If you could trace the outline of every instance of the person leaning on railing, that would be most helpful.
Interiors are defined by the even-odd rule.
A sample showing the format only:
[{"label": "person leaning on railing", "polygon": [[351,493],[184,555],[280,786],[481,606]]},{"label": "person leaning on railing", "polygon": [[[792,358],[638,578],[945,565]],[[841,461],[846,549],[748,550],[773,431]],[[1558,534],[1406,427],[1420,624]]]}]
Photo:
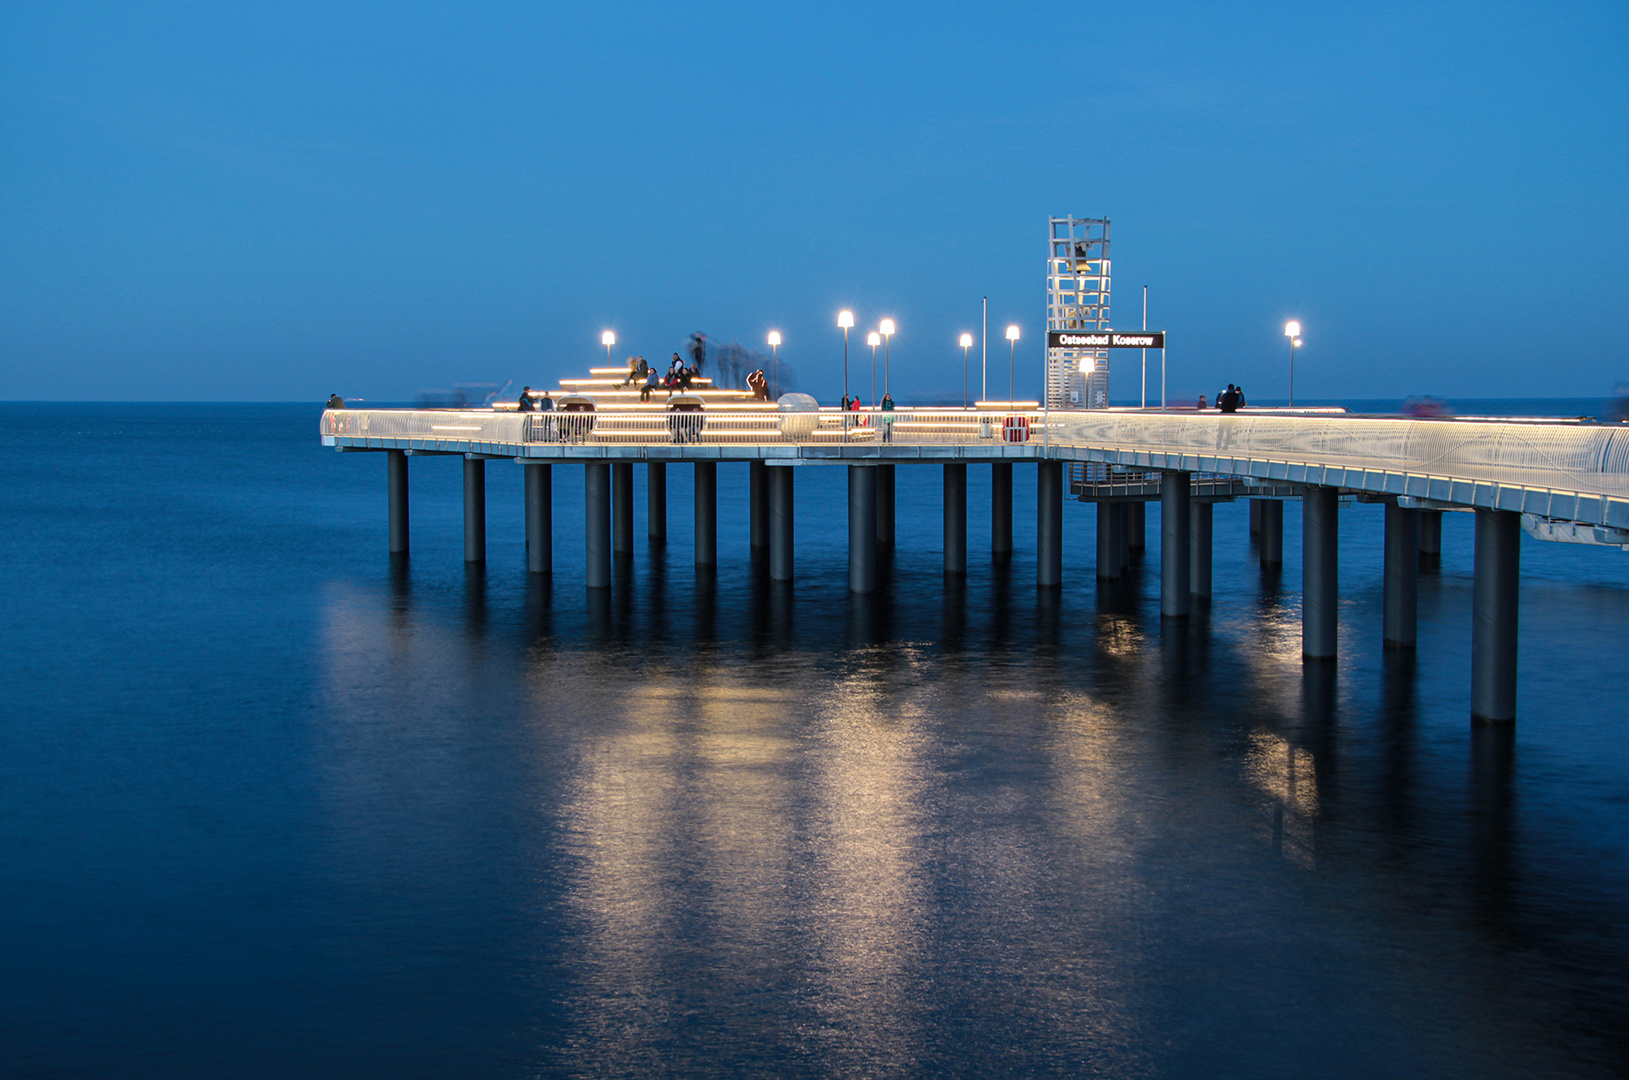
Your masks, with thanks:
[{"label": "person leaning on railing", "polygon": [[345,409],[345,404],[342,398],[336,393],[330,395],[326,407],[329,409]]}]

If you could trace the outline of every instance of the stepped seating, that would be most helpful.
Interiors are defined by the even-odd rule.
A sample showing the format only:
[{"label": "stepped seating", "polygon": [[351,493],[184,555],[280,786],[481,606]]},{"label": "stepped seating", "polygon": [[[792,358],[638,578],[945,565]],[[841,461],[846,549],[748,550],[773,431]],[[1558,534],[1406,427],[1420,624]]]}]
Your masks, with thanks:
[{"label": "stepped seating", "polygon": [[[589,378],[562,378],[554,392],[556,398],[565,394],[589,395],[594,399],[598,411],[664,412],[670,391],[660,388],[653,392],[649,401],[642,401],[640,384],[623,385],[629,373],[627,366],[590,368]],[[717,387],[710,378],[698,377],[692,381],[691,389],[682,392],[702,399],[707,412],[755,413],[776,411],[776,403],[757,401],[749,390]],[[498,410],[514,410],[518,403],[514,401],[493,402],[493,407]]]}]

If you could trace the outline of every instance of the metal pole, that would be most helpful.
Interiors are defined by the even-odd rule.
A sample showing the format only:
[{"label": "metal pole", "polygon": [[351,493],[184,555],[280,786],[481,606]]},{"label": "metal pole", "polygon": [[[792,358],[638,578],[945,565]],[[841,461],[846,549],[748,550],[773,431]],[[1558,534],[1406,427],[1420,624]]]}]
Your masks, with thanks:
[{"label": "metal pole", "polygon": [[968,351],[968,347],[964,347],[964,377],[963,381],[964,385],[964,409],[968,408],[967,383]]},{"label": "metal pole", "polygon": [[594,589],[605,589],[611,586],[610,517],[610,466],[608,462],[585,462],[585,526],[587,577],[587,587]]},{"label": "metal pole", "polygon": [[654,543],[665,543],[667,536],[667,501],[666,464],[662,462],[647,462],[647,527],[648,539]]},{"label": "metal pole", "polygon": [[1289,403],[1290,407],[1294,408],[1294,353],[1295,349],[1294,338],[1290,338],[1290,370]]},{"label": "metal pole", "polygon": [[778,391],[778,345],[772,345],[772,393],[777,401],[779,396]]},{"label": "metal pole", "polygon": [[875,346],[871,345],[873,353],[871,368],[871,381],[872,397],[871,401],[874,407],[878,400],[875,394]]},{"label": "metal pole", "polygon": [[752,549],[766,549],[769,545],[769,487],[768,468],[763,461],[751,461],[749,465],[749,500],[750,504],[749,545]]},{"label": "metal pole", "polygon": [[1338,612],[1338,491],[1331,486],[1308,487],[1303,495],[1303,656],[1307,659],[1328,659],[1337,656]]},{"label": "metal pole", "polygon": [[1039,461],[1037,467],[1037,585],[1041,587],[1055,587],[1061,585],[1062,557],[1062,463],[1057,461]]},{"label": "metal pole", "polygon": [[1190,508],[1190,529],[1189,552],[1190,556],[1189,589],[1191,595],[1203,599],[1209,599],[1212,594],[1213,502],[1194,502]]},{"label": "metal pole", "polygon": [[1013,503],[1013,465],[1009,462],[992,462],[991,489],[991,554],[998,559],[1010,558],[1013,550],[1012,513]]},{"label": "metal pole", "polygon": [[841,419],[842,429],[842,442],[848,442],[848,327],[843,327],[844,349],[844,377],[843,406]]},{"label": "metal pole", "polygon": [[1190,612],[1191,573],[1190,521],[1191,480],[1189,472],[1164,471],[1161,475],[1161,568],[1162,595],[1161,612],[1163,617],[1186,618]]},{"label": "metal pole", "polygon": [[1283,565],[1283,501],[1278,499],[1259,500],[1261,504],[1260,525],[1260,562],[1262,566]]},{"label": "metal pole", "polygon": [[891,394],[891,334],[885,336],[885,395]]},{"label": "metal pole", "polygon": [[[1141,407],[1146,410],[1147,404],[1146,395],[1147,367],[1146,348],[1141,350],[1142,362]],[[1147,331],[1147,300],[1148,288],[1145,284],[1143,288],[1143,307],[1142,330]]]},{"label": "metal pole", "polygon": [[1114,504],[1100,500],[1096,503],[1096,575],[1099,579],[1118,580],[1121,575],[1121,565],[1115,529],[1117,522],[1117,513]]},{"label": "metal pole", "polygon": [[548,464],[527,464],[523,466],[525,525],[527,564],[529,573],[552,573],[552,466]]},{"label": "metal pole", "polygon": [[767,467],[770,507],[769,518],[770,578],[776,581],[791,581],[793,576],[794,534],[794,488],[795,470],[792,466]]},{"label": "metal pole", "polygon": [[1009,391],[1009,403],[1015,401],[1015,356],[1016,340],[1010,340],[1010,368]]},{"label": "metal pole", "polygon": [[485,463],[483,459],[465,457],[463,470],[464,488],[464,546],[466,563],[486,561],[485,488]]},{"label": "metal pole", "polygon": [[613,526],[613,552],[618,555],[633,555],[633,462],[613,462],[612,468]]},{"label": "metal pole", "polygon": [[876,586],[876,509],[876,466],[851,464],[848,468],[849,504],[849,591],[862,594],[873,592]]},{"label": "metal pole", "polygon": [[891,464],[876,465],[877,517],[877,539],[880,544],[891,547],[895,544],[895,466]]},{"label": "metal pole", "polygon": [[[1161,412],[1167,411],[1167,350],[1162,344],[1161,353]],[[1168,333],[1165,340],[1168,340]]]},{"label": "metal pole", "polygon": [[699,461],[695,463],[694,500],[695,563],[699,566],[715,566],[717,562],[717,462]]},{"label": "metal pole", "polygon": [[388,549],[391,554],[406,553],[409,549],[409,516],[408,461],[404,450],[388,450],[387,458]]},{"label": "metal pole", "polygon": [[1498,722],[1514,721],[1516,712],[1519,581],[1521,531],[1519,512],[1479,509],[1475,511],[1475,560],[1473,594],[1472,686],[1472,715],[1475,720]]},{"label": "metal pole", "polygon": [[943,466],[943,526],[944,572],[951,575],[965,575],[967,571],[967,465],[963,463],[948,463]]},{"label": "metal pole", "polygon": [[1385,506],[1384,539],[1384,564],[1383,647],[1390,649],[1413,649],[1417,643],[1419,511],[1389,503]]},{"label": "metal pole", "polygon": [[981,400],[988,401],[987,374],[987,346],[988,334],[987,297],[983,297],[981,341]]}]

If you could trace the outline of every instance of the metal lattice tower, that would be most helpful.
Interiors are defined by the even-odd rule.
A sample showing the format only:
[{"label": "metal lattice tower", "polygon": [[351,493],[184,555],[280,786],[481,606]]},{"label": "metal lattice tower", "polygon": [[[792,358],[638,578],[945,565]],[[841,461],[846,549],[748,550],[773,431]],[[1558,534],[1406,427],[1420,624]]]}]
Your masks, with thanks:
[{"label": "metal lattice tower", "polygon": [[[1071,217],[1049,217],[1048,299],[1047,330],[1107,330],[1110,326],[1110,219],[1084,219]],[[1099,408],[1108,405],[1109,354],[1107,349],[1047,349],[1046,405],[1051,408]]]}]

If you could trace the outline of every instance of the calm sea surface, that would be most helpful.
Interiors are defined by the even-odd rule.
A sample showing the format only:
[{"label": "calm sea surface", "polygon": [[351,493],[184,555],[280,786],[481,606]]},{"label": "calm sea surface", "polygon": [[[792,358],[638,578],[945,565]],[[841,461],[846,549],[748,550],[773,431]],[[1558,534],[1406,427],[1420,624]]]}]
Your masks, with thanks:
[{"label": "calm sea surface", "polygon": [[[530,581],[523,568],[520,467],[489,463],[489,569],[464,569],[457,459],[414,458],[412,564],[394,572],[385,553],[384,459],[322,450],[311,405],[0,405],[0,1076],[1094,1076],[1615,1076],[1629,1066],[1629,553],[1524,541],[1519,722],[1511,739],[1468,722],[1471,517],[1447,514],[1441,570],[1422,576],[1417,659],[1381,652],[1381,507],[1341,510],[1341,659],[1332,677],[1304,674],[1299,654],[1299,506],[1288,505],[1283,572],[1259,569],[1241,502],[1216,509],[1216,596],[1207,616],[1161,625],[1155,509],[1148,552],[1125,584],[1095,583],[1092,508],[1065,505],[1066,585],[1047,595],[1034,588],[1033,470],[1019,467],[1013,562],[988,559],[988,469],[970,469],[970,566],[965,585],[940,577],[938,470],[899,468],[899,539],[874,598],[846,594],[844,471],[798,469],[796,587],[772,590],[751,572],[744,464],[722,467],[719,572],[692,567],[688,469],[670,468],[670,543],[648,548],[638,485],[635,557],[607,598],[584,589],[580,466],[555,468],[555,575]],[[1598,412],[1593,402],[1460,404],[1461,412]]]}]

